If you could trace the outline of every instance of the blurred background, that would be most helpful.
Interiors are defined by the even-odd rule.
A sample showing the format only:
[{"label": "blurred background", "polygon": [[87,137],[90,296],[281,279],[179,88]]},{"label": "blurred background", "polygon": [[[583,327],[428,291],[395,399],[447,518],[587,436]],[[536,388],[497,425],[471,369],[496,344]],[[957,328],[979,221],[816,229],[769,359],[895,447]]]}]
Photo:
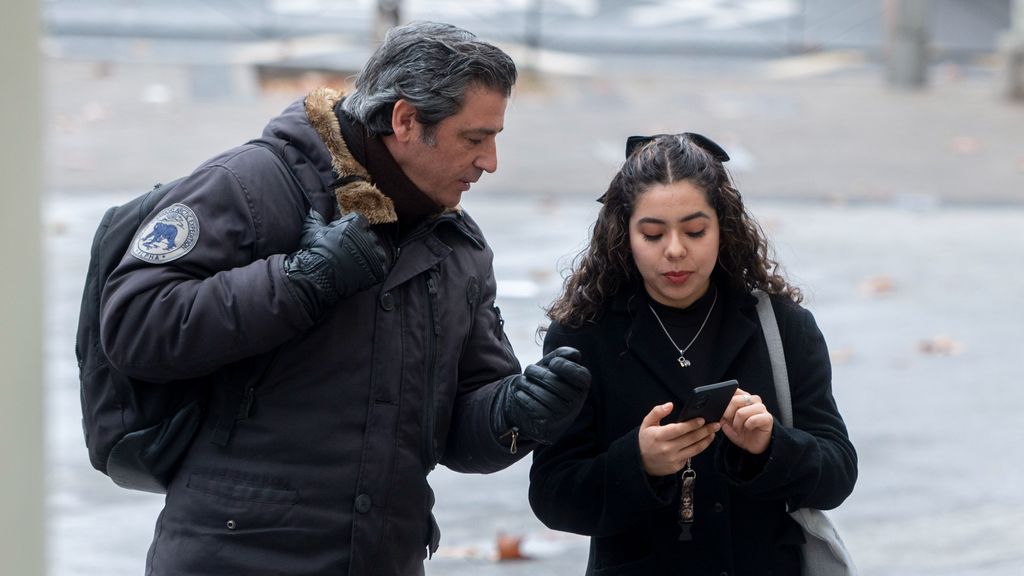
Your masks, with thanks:
[{"label": "blurred background", "polygon": [[[26,183],[40,189],[42,285],[30,285],[25,303],[41,306],[41,461],[24,468],[41,488],[42,526],[9,519],[3,551],[31,555],[45,533],[46,571],[53,576],[141,574],[161,497],[121,490],[90,467],[82,440],[73,344],[89,245],[103,210],[189,171],[208,157],[260,134],[265,121],[318,84],[345,88],[389,26],[414,19],[440,20],[462,26],[510,52],[522,72],[499,141],[499,168],[463,198],[493,246],[505,326],[524,365],[540,357],[536,331],[560,286],[564,268],[586,241],[603,190],[621,163],[627,135],[693,131],[713,137],[733,156],[728,165],[749,207],[769,232],[790,278],[802,288],[833,352],[834,392],[860,455],[861,477],[853,496],[832,514],[865,575],[1017,575],[1024,560],[1023,419],[1014,412],[1024,313],[1019,303],[1024,261],[1024,1],[1018,0],[423,0],[151,0],[41,0],[1,9],[5,12],[4,62],[39,62],[24,76],[4,79],[5,119],[41,115],[40,176]],[[528,509],[528,460],[492,476],[464,476],[440,468],[432,474],[443,546],[427,566],[427,574],[582,574],[587,559],[587,539],[545,529]],[[3,392],[4,421],[18,422],[40,389]],[[16,217],[17,186],[4,193],[4,228],[36,234],[35,219]],[[6,27],[17,21],[39,34],[19,45]],[[33,132],[14,130],[7,147],[35,143]],[[33,429],[10,426],[0,433],[31,439]],[[19,505],[35,493],[8,490]],[[4,173],[20,167],[9,154]],[[4,327],[12,341],[26,336]]]}]

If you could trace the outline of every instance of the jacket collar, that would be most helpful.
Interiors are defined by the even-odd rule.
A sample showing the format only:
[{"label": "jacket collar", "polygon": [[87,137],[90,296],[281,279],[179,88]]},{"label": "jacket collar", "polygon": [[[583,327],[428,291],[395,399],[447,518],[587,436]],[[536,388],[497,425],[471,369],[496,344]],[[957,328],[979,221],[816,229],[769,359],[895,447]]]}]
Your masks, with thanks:
[{"label": "jacket collar", "polygon": [[[344,96],[340,91],[322,86],[307,95],[304,105],[309,122],[323,141],[330,154],[332,169],[337,176],[334,193],[342,214],[354,211],[360,213],[372,224],[394,223],[401,219],[403,225],[412,225],[423,218],[449,212],[461,214],[461,207],[446,210],[436,205],[406,177],[379,138],[368,136],[363,126],[346,115],[344,129],[335,110]],[[458,226],[460,230],[466,231],[466,227]]]},{"label": "jacket collar", "polygon": [[405,228],[410,229],[425,218],[442,213],[444,209],[422,192],[403,172],[380,137],[370,135],[366,127],[355,118],[342,110],[340,99],[335,106],[335,112],[340,124],[343,139],[355,159],[368,170],[375,180],[375,184],[393,203],[398,220]]}]

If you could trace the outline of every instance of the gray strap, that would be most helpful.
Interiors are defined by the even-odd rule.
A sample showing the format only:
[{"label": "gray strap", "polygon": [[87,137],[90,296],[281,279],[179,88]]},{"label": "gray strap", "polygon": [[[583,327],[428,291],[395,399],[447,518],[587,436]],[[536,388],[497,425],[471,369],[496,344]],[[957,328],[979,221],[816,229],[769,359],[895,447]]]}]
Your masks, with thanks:
[{"label": "gray strap", "polygon": [[[788,500],[786,507],[792,518],[798,522],[804,531],[807,542],[802,548],[802,573],[817,576],[856,576],[858,572],[851,556],[833,523],[826,513],[817,509],[803,508],[791,511]],[[757,310],[769,353],[779,408],[779,418],[785,426],[793,428],[791,395],[783,346],[775,314],[769,296],[761,290],[753,290],[754,295],[758,298]]]},{"label": "gray strap", "polygon": [[779,409],[781,422],[788,427],[793,427],[792,407],[790,388],[783,344],[778,327],[777,321],[769,295],[760,290],[754,290],[753,294],[758,298],[757,310],[769,353]]}]

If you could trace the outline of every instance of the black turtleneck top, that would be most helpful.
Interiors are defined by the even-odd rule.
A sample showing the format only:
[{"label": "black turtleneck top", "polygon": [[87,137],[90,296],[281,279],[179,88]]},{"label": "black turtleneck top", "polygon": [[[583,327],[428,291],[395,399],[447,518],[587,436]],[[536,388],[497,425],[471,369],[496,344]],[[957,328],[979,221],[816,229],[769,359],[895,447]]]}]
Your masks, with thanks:
[{"label": "black turtleneck top", "polygon": [[[684,355],[692,364],[688,367],[679,369],[678,385],[685,390],[712,383],[709,376],[713,345],[719,331],[722,316],[721,312],[723,303],[721,297],[709,314],[717,289],[716,285],[712,282],[707,292],[687,308],[670,307],[659,303],[647,296],[647,301],[671,336],[678,348],[685,348],[696,335],[696,339]],[[660,337],[667,339],[660,327],[656,327]],[[700,328],[706,317],[707,322],[701,331]]]}]

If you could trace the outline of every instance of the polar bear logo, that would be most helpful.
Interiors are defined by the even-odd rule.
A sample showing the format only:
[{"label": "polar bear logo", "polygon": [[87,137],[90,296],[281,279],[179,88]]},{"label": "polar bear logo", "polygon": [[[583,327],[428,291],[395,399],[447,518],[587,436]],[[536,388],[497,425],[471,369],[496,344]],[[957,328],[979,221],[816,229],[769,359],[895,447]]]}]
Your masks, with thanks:
[{"label": "polar bear logo", "polygon": [[166,242],[165,250],[170,251],[176,247],[175,241],[178,231],[177,227],[172,224],[161,222],[155,222],[153,226],[153,230],[143,238],[142,245],[148,248],[152,248],[156,247],[162,242]]},{"label": "polar bear logo", "polygon": [[130,253],[138,259],[151,264],[161,264],[173,261],[186,255],[195,247],[199,237],[199,221],[194,211],[186,205],[178,203],[163,209],[137,232]]}]

